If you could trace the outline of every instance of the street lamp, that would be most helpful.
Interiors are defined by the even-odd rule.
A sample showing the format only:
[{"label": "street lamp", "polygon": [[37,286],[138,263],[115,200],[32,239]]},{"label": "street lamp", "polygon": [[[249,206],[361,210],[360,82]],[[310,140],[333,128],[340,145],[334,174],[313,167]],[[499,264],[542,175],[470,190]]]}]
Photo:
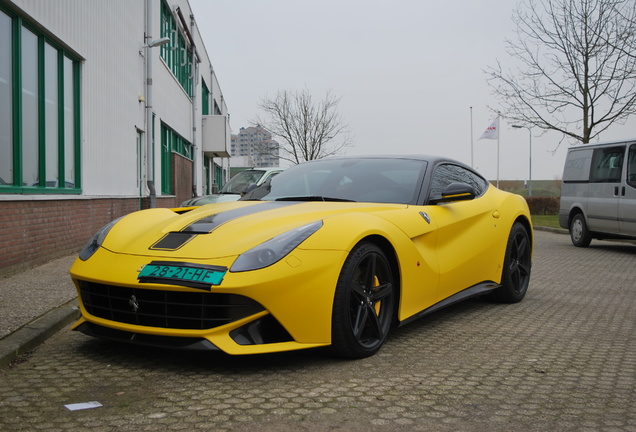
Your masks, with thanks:
[{"label": "street lamp", "polygon": [[531,197],[532,195],[532,139],[531,128],[526,126],[518,125],[512,125],[513,128],[518,128],[516,129],[524,128],[528,129],[529,133],[529,177],[528,192],[528,196]]}]

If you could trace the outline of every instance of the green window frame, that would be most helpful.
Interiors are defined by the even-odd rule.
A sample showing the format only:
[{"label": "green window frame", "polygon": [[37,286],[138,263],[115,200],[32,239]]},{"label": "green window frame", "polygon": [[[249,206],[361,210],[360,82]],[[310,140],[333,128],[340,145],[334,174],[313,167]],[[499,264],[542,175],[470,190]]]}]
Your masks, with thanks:
[{"label": "green window frame", "polygon": [[203,193],[207,195],[212,193],[212,188],[210,187],[214,184],[217,188],[217,193],[224,185],[224,174],[225,170],[220,166],[214,162],[214,158],[204,156],[204,184]]},{"label": "green window frame", "polygon": [[222,167],[216,164],[213,164],[214,174],[214,182],[218,185],[219,191],[225,184],[224,179],[224,175],[223,175],[225,170],[221,168]]},{"label": "green window frame", "polygon": [[26,19],[0,6],[0,193],[31,194],[77,194],[81,192],[80,121],[80,64],[78,59],[39,30]]},{"label": "green window frame", "polygon": [[161,37],[168,37],[170,42],[161,46],[160,55],[189,97],[192,98],[193,94],[193,75],[192,48],[188,43],[181,31],[172,13],[169,5],[164,1],[161,2]]},{"label": "green window frame", "polygon": [[201,88],[201,97],[202,111],[202,115],[209,115],[210,113],[210,92],[205,82],[206,81],[201,80],[202,85]]},{"label": "green window frame", "polygon": [[224,170],[218,164],[214,163],[214,159],[208,156],[204,156],[204,177],[205,181],[203,193],[206,195],[211,193],[211,185],[215,184],[219,191],[224,185],[224,175],[223,177]]},{"label": "green window frame", "polygon": [[174,171],[172,160],[172,153],[176,153],[189,159],[192,160],[192,144],[164,123],[161,123],[161,168],[162,172],[161,181],[161,188],[162,194],[168,195],[172,195],[174,192],[172,180],[172,175]]}]

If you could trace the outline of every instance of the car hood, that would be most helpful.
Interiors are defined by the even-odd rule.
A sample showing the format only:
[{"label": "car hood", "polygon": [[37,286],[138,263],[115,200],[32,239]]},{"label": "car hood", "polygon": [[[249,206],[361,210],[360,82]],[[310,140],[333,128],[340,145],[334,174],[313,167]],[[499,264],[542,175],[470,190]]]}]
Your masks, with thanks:
[{"label": "car hood", "polygon": [[379,213],[405,209],[407,205],[393,204],[348,203],[332,202],[284,202],[239,201],[206,205],[183,212],[178,209],[149,209],[130,214],[114,225],[101,246],[116,253],[161,257],[182,258],[211,259],[238,255],[280,234],[312,222],[348,213]]}]

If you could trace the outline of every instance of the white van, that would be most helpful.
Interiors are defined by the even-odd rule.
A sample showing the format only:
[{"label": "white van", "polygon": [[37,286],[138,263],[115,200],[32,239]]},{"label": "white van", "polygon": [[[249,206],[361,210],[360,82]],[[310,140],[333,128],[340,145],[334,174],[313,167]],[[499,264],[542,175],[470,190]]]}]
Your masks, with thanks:
[{"label": "white van", "polygon": [[559,222],[562,227],[569,230],[572,243],[579,247],[587,247],[593,239],[631,238],[636,239],[636,140],[620,142],[577,146],[569,149],[564,168],[560,202]]}]

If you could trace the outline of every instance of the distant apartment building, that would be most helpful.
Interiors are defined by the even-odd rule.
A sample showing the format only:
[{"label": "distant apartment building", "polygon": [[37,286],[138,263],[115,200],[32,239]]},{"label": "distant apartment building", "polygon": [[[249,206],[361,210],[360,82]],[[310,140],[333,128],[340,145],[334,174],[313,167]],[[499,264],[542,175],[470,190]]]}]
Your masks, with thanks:
[{"label": "distant apartment building", "polygon": [[279,167],[279,153],[280,147],[278,142],[272,139],[271,133],[259,126],[245,128],[241,126],[239,134],[231,134],[231,156],[246,161],[246,165],[257,167]]},{"label": "distant apartment building", "polygon": [[222,186],[223,179],[227,178],[230,138],[228,109],[188,0],[84,0],[0,0],[0,210],[0,274],[77,252],[99,227],[128,212],[151,207],[176,207],[184,200]]}]

